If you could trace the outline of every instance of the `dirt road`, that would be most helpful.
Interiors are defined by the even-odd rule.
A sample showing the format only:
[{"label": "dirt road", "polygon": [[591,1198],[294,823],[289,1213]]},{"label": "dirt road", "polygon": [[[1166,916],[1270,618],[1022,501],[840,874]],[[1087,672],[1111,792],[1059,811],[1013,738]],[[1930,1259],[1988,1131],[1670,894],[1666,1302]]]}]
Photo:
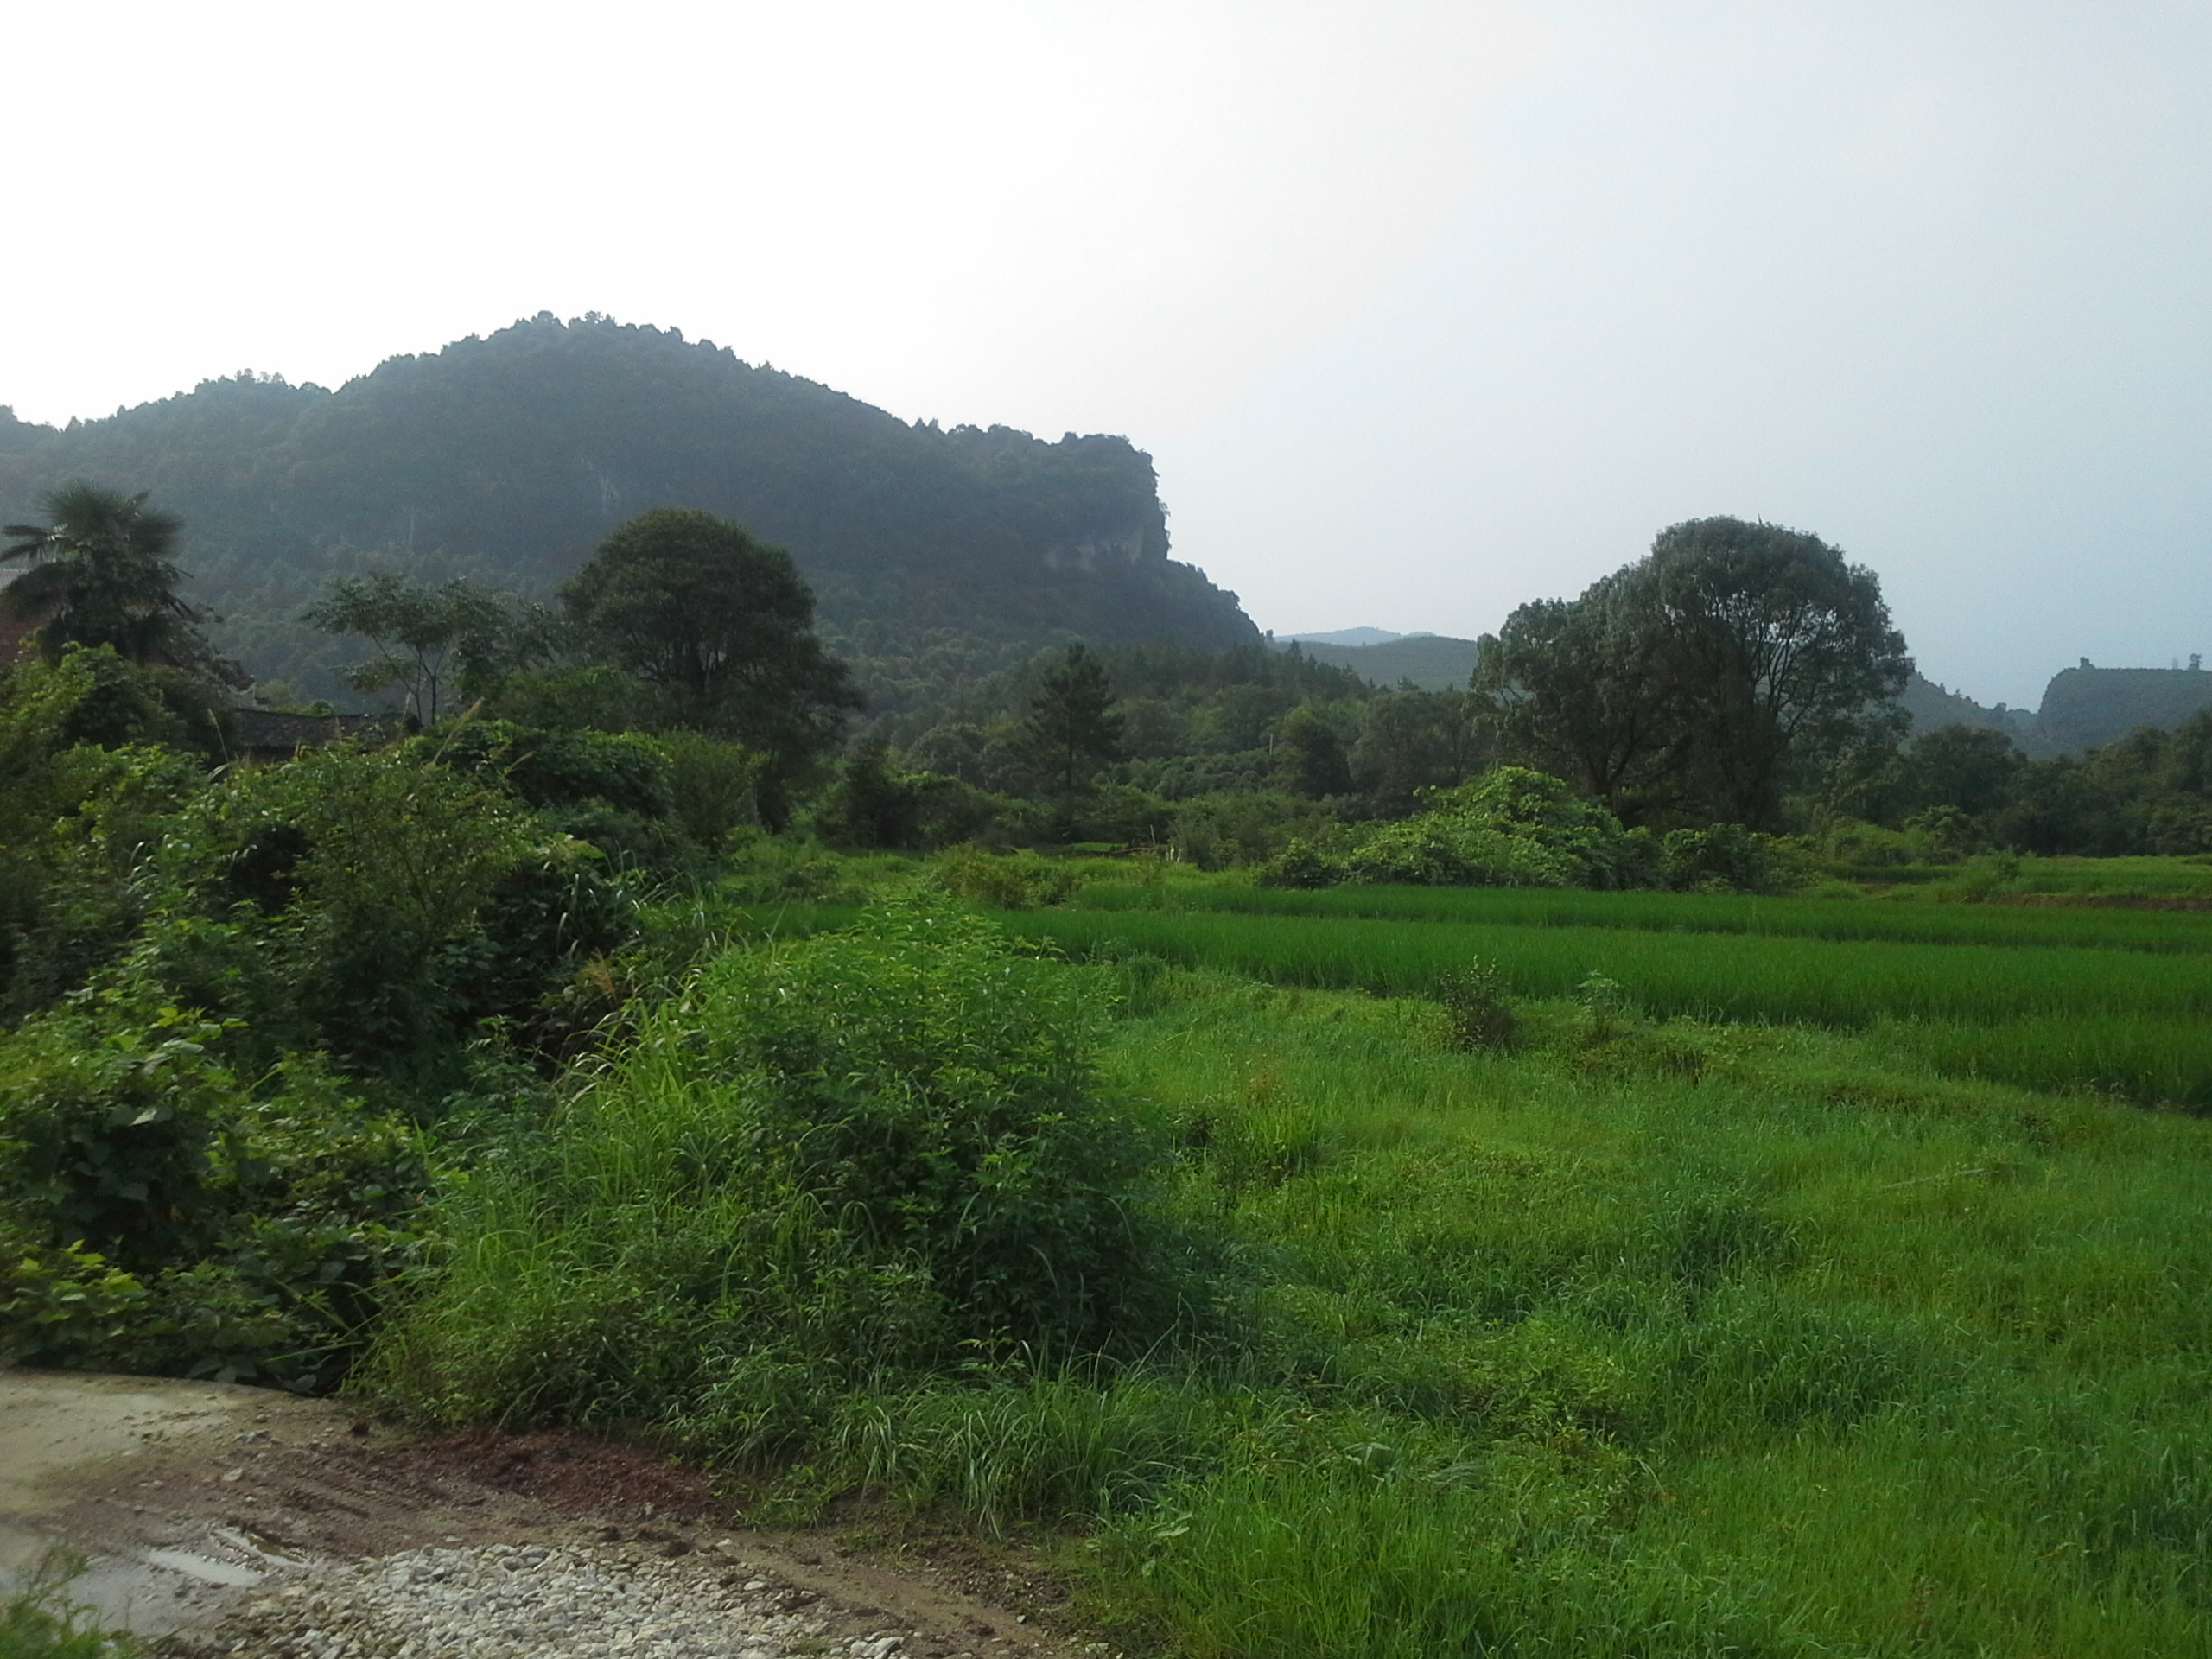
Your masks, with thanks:
[{"label": "dirt road", "polygon": [[175,1654],[321,1655],[655,1653],[677,1659],[811,1653],[1054,1659],[1109,1650],[1046,1633],[1047,1608],[997,1605],[969,1573],[868,1563],[813,1536],[767,1535],[729,1528],[702,1479],[645,1452],[565,1435],[429,1442],[388,1432],[334,1402],[234,1386],[0,1369],[0,1582],[12,1588],[61,1551],[84,1558],[71,1592],[111,1625],[168,1638]]}]

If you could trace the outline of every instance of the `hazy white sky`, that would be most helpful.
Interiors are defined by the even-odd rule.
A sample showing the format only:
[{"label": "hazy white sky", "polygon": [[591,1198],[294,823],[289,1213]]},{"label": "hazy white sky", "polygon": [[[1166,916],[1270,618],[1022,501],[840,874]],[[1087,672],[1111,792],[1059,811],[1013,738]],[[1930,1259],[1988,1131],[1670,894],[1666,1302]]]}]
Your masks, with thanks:
[{"label": "hazy white sky", "polygon": [[1126,433],[1158,457],[1178,548],[1281,632],[1363,624],[1473,633],[1527,597],[1569,592],[1640,552],[1660,524],[1707,512],[1764,516],[1819,532],[1877,569],[1926,671],[1985,698],[2033,702],[2047,674],[2076,658],[2161,664],[2212,639],[2212,6],[2199,1],[1360,0],[1360,3],[1024,3],[124,5],[79,1],[0,14],[15,142],[0,300],[0,397],[30,419],[101,414],[245,365],[325,383],[543,308],[677,326],[916,417]]}]

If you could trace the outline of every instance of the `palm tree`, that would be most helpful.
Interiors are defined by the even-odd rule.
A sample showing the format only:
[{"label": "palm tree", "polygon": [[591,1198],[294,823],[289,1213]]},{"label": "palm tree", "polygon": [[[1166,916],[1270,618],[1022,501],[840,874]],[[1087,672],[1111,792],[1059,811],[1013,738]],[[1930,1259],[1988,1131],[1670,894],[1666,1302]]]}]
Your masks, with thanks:
[{"label": "palm tree", "polygon": [[187,575],[169,557],[182,523],[173,514],[149,508],[147,491],[131,496],[80,479],[63,485],[41,499],[51,524],[8,525],[1,532],[16,540],[0,554],[0,562],[24,561],[29,567],[0,590],[0,613],[37,629],[35,637],[42,654],[54,660],[70,645],[111,645],[119,654],[141,665],[172,665],[206,672],[224,668],[196,627],[207,615],[177,595],[175,589]]}]

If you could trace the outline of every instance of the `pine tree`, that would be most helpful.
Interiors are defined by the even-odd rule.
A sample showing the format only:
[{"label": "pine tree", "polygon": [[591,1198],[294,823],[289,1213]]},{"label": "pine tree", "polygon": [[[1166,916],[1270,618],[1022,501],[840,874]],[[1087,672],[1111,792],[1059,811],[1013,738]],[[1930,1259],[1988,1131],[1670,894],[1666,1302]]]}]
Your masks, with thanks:
[{"label": "pine tree", "polygon": [[1070,647],[1063,666],[1047,672],[1023,727],[1034,760],[1058,792],[1071,798],[1088,785],[1099,766],[1122,758],[1122,717],[1115,709],[1116,700],[1103,667],[1079,644]]}]

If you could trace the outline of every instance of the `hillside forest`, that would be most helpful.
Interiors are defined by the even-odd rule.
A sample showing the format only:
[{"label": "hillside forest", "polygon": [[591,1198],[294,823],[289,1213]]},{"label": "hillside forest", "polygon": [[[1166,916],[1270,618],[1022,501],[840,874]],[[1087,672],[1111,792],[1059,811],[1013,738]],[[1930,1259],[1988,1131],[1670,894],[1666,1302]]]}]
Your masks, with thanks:
[{"label": "hillside forest", "polygon": [[[8,532],[3,609],[22,648],[0,672],[0,1347],[15,1362],[347,1390],[397,1421],[622,1432],[709,1464],[755,1515],[806,1523],[853,1502],[1033,1540],[1089,1627],[1162,1654],[2204,1651],[2212,1447],[2181,1378],[2202,1332],[2208,1050],[2212,712],[2075,754],[2030,758],[1990,726],[1910,729],[1910,657],[1874,575],[1814,535],[1725,517],[1685,522],[1579,597],[1522,604],[1478,650],[1464,690],[1392,689],[1255,636],[1230,599],[1165,557],[1147,465],[1117,442],[896,429],[711,352],[672,360],[863,429],[885,466],[916,468],[1011,596],[964,633],[953,577],[893,584],[912,627],[871,632],[836,570],[780,543],[811,497],[796,461],[779,514],[652,505],[605,524],[549,587],[500,580],[568,531],[510,523],[470,569],[407,569],[334,550],[311,589],[230,579],[227,633],[184,575],[193,531],[164,489],[64,480]],[[350,487],[316,460],[334,397],[245,381],[172,416],[265,419],[292,496]],[[352,723],[238,660],[275,639],[373,720]],[[1139,539],[1116,568],[1029,556],[1079,522]],[[478,348],[596,351],[615,331],[537,323]],[[1077,626],[1134,591],[1179,608],[1175,628]],[[1884,1225],[1942,1266],[1912,1280]]]}]

